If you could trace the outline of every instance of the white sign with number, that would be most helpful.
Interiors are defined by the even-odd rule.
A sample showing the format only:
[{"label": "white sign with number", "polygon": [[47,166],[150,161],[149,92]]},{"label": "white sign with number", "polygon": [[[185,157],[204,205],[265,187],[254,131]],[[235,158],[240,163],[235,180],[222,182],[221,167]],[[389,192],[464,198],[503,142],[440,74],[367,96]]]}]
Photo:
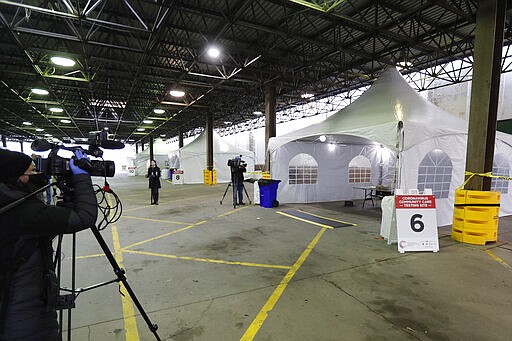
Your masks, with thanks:
[{"label": "white sign with number", "polygon": [[395,195],[397,232],[398,250],[401,254],[407,251],[431,251],[435,252],[439,251],[439,246],[437,224],[435,198],[433,195]]}]

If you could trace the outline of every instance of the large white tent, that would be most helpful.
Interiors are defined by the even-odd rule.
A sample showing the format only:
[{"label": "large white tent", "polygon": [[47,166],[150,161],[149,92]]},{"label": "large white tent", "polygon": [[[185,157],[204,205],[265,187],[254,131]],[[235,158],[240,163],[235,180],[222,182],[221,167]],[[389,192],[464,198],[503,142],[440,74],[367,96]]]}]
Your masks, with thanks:
[{"label": "large white tent", "polygon": [[[175,168],[179,168],[184,171],[183,178],[185,183],[191,184],[196,183],[203,183],[204,179],[203,170],[206,170],[206,134],[204,131],[192,142],[176,151],[170,153],[171,167]],[[231,181],[231,174],[230,169],[227,165],[228,160],[241,155],[243,160],[247,162],[247,171],[254,171],[254,152],[242,148],[236,147],[224,141],[215,131],[213,134],[213,154],[214,168],[216,171],[218,183],[226,183]]]},{"label": "large white tent", "polygon": [[[162,142],[158,142],[153,144],[153,157],[157,163],[157,165],[161,168],[168,166],[169,160],[169,155],[168,157],[169,149],[169,145]],[[135,173],[137,175],[144,175],[147,173],[150,162],[149,148],[147,148],[142,151],[136,154],[135,165],[136,168]]]},{"label": "large white tent", "polygon": [[[450,225],[452,221],[454,191],[463,183],[465,167],[467,128],[467,122],[446,112],[425,100],[410,87],[396,69],[388,68],[379,78],[360,98],[345,108],[321,122],[270,140],[268,150],[270,157],[272,178],[283,180],[278,189],[279,202],[316,202],[361,199],[364,195],[362,190],[354,187],[380,185],[403,189],[432,188],[437,200],[438,225]],[[512,154],[512,139],[510,135],[497,132],[495,152],[495,172],[508,176]],[[500,215],[512,214],[512,200],[507,181],[495,181],[493,185],[502,192]]]}]

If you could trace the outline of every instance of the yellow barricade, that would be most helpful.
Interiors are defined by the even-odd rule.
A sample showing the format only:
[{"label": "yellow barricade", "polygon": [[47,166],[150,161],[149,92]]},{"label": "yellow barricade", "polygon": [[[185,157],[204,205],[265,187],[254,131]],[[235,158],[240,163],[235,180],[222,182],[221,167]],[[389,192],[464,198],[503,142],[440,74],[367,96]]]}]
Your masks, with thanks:
[{"label": "yellow barricade", "polygon": [[496,242],[498,229],[500,198],[500,192],[494,191],[480,191],[457,189],[455,195],[455,203],[451,239],[464,243],[480,245],[484,245],[488,242]]}]

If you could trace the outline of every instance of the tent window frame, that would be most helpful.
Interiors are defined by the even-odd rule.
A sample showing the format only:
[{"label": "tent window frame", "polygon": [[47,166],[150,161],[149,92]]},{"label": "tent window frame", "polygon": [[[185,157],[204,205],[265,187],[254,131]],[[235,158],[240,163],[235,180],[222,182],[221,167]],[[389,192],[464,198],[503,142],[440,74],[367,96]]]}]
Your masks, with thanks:
[{"label": "tent window frame", "polygon": [[[318,179],[318,164],[314,158],[314,157],[309,154],[305,153],[300,153],[293,157],[290,161],[288,168],[288,183],[291,185],[313,185],[317,183]],[[307,163],[296,164],[292,164],[294,160],[301,159],[305,158],[309,159]]]},{"label": "tent window frame", "polygon": [[[508,162],[504,154],[498,154],[494,157],[492,173],[494,175],[498,175],[502,176],[509,177],[510,169]],[[492,178],[491,181],[491,191],[498,191],[503,194],[507,194],[508,192],[509,181],[504,179],[500,179]]]},{"label": "tent window frame", "polygon": [[[366,156],[362,155],[358,155],[352,159],[349,163],[348,168],[348,175],[349,183],[371,183],[371,174],[372,176],[371,167],[371,162]],[[368,165],[362,168],[361,165],[355,166],[351,166],[356,158],[364,158],[365,163]]]},{"label": "tent window frame", "polygon": [[417,187],[420,192],[422,192],[427,188],[432,188],[434,196],[438,199],[445,199],[449,197],[451,181],[453,169],[453,165],[449,156],[444,151],[437,149],[439,150],[432,150],[426,154],[420,163],[418,169]]}]

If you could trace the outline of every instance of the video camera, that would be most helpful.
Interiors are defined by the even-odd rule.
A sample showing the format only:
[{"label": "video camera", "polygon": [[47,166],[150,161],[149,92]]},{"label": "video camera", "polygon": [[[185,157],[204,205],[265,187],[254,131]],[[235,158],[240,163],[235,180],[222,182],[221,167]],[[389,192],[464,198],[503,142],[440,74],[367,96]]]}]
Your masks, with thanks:
[{"label": "video camera", "polygon": [[238,157],[236,157],[232,159],[229,159],[227,165],[232,168],[231,169],[232,172],[236,171],[241,167],[246,167],[247,165],[247,163],[243,160],[241,159],[241,155]]},{"label": "video camera", "polygon": [[[124,143],[107,139],[107,130],[97,132],[90,132],[88,138],[87,143],[89,147],[85,150],[79,146],[74,146],[68,147],[61,145],[55,144],[43,139],[39,139],[32,142],[31,147],[33,151],[41,152],[51,150],[47,158],[37,158],[35,161],[37,169],[42,172],[47,176],[55,176],[58,178],[71,178],[72,173],[69,166],[70,159],[62,157],[57,155],[59,150],[66,150],[71,151],[82,150],[88,155],[101,158],[104,152],[99,147],[107,149],[120,149],[124,148]],[[92,176],[113,177],[115,173],[115,164],[113,161],[93,160],[90,161],[86,159],[76,160],[75,156],[73,156],[76,165],[85,170]]]}]

